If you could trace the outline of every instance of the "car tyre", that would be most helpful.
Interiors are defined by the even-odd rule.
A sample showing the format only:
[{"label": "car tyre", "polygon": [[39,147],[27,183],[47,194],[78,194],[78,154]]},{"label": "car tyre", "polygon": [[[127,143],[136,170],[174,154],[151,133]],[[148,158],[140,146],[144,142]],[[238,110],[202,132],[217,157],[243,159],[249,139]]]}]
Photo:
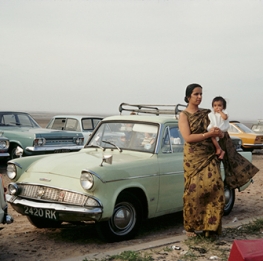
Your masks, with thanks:
[{"label": "car tyre", "polygon": [[137,197],[129,193],[125,192],[120,195],[117,199],[112,216],[108,221],[98,222],[96,224],[96,229],[98,234],[102,240],[110,242],[114,242],[118,241],[127,240],[132,238],[136,235],[140,228],[142,221],[143,213],[141,204]]},{"label": "car tyre", "polygon": [[27,218],[32,225],[38,228],[56,228],[60,227],[61,223],[62,223],[61,221],[57,221],[49,219],[41,218],[33,216],[27,216]]},{"label": "car tyre", "polygon": [[225,199],[224,215],[226,216],[229,215],[233,208],[235,201],[235,189],[231,189],[227,186],[225,185],[224,189]]}]

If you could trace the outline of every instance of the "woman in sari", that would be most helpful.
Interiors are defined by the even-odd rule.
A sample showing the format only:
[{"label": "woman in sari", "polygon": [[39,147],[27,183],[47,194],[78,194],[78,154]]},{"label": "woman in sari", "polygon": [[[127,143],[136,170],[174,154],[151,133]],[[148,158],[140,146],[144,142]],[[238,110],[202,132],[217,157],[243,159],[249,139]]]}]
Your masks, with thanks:
[{"label": "woman in sari", "polygon": [[238,188],[247,183],[259,170],[253,164],[236,152],[236,150],[227,132],[223,133],[219,128],[213,127],[207,133],[207,127],[210,123],[208,115],[210,109],[199,109],[199,105],[202,100],[202,87],[198,84],[190,84],[186,89],[185,102],[189,104],[186,109],[180,114],[179,121],[179,127],[182,135],[185,141],[184,150],[184,171],[185,185],[183,198],[184,202],[184,207],[183,211],[184,219],[184,226],[188,236],[195,236],[195,232],[204,232],[205,237],[217,235],[221,234],[221,220],[223,215],[225,202],[224,193],[224,183],[222,180],[220,172],[220,161],[217,156],[211,137],[219,137],[221,147],[226,151],[223,161],[225,172],[225,183],[231,188]]},{"label": "woman in sari", "polygon": [[186,93],[185,100],[188,104],[187,108],[181,112],[179,119],[179,127],[182,135],[185,141],[184,150],[184,173],[185,185],[183,198],[184,202],[183,217],[184,215],[184,226],[188,236],[195,236],[195,232],[203,232],[206,237],[212,235],[221,233],[221,221],[223,214],[225,201],[224,194],[224,184],[221,178],[220,171],[220,161],[215,153],[215,149],[210,137],[223,137],[222,131],[216,127],[211,128],[209,132],[206,131],[209,124],[208,114],[211,110],[207,109],[200,109],[199,106],[202,100],[202,87],[198,84],[190,84],[186,89]]}]

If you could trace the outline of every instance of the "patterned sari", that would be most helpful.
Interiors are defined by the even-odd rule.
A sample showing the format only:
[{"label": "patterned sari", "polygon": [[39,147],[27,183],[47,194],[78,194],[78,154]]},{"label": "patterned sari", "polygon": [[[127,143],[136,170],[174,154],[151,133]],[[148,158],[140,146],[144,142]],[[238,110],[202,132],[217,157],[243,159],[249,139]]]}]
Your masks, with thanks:
[{"label": "patterned sari", "polygon": [[[225,201],[224,194],[224,184],[221,178],[220,171],[220,162],[217,158],[214,146],[210,138],[200,142],[190,143],[185,142],[184,149],[184,171],[185,185],[183,198],[184,202],[184,207],[183,211],[184,219],[184,224],[185,230],[189,232],[200,231],[213,231],[219,234],[221,233],[221,221],[223,214]],[[181,112],[187,116],[189,123],[191,134],[205,133],[209,124],[208,113],[211,111],[206,109],[199,110],[196,113],[192,114],[186,111]]]},{"label": "patterned sari", "polygon": [[232,189],[238,188],[242,186],[248,182],[248,181],[260,170],[256,167],[249,161],[237,152],[233,143],[228,133],[226,131],[224,134],[224,138],[220,139],[219,143],[221,147],[225,152],[225,154],[223,160],[224,167],[225,173],[225,182],[228,186],[230,188],[234,188]]}]

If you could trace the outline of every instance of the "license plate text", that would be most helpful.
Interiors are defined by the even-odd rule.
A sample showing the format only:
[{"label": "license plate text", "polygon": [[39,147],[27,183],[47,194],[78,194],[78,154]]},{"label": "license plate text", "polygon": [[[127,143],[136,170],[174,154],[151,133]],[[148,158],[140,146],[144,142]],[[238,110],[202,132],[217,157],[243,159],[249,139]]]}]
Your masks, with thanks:
[{"label": "license plate text", "polygon": [[37,217],[50,219],[57,220],[56,210],[55,212],[55,210],[45,209],[29,207],[25,207],[24,209],[24,213],[27,215],[35,216]]}]

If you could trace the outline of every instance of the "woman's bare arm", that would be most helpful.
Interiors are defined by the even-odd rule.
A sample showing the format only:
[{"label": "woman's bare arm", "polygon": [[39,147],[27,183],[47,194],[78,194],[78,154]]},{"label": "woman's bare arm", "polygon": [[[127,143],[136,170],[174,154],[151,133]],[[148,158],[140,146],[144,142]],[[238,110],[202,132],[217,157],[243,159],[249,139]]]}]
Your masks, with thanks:
[{"label": "woman's bare arm", "polygon": [[206,132],[198,134],[191,134],[189,125],[187,117],[184,113],[180,113],[179,122],[179,128],[182,135],[185,141],[189,143],[194,142],[199,142],[204,140],[208,138],[215,137],[220,137],[222,138],[224,134],[222,132],[219,128],[216,127],[212,128],[211,129],[209,132]]}]

